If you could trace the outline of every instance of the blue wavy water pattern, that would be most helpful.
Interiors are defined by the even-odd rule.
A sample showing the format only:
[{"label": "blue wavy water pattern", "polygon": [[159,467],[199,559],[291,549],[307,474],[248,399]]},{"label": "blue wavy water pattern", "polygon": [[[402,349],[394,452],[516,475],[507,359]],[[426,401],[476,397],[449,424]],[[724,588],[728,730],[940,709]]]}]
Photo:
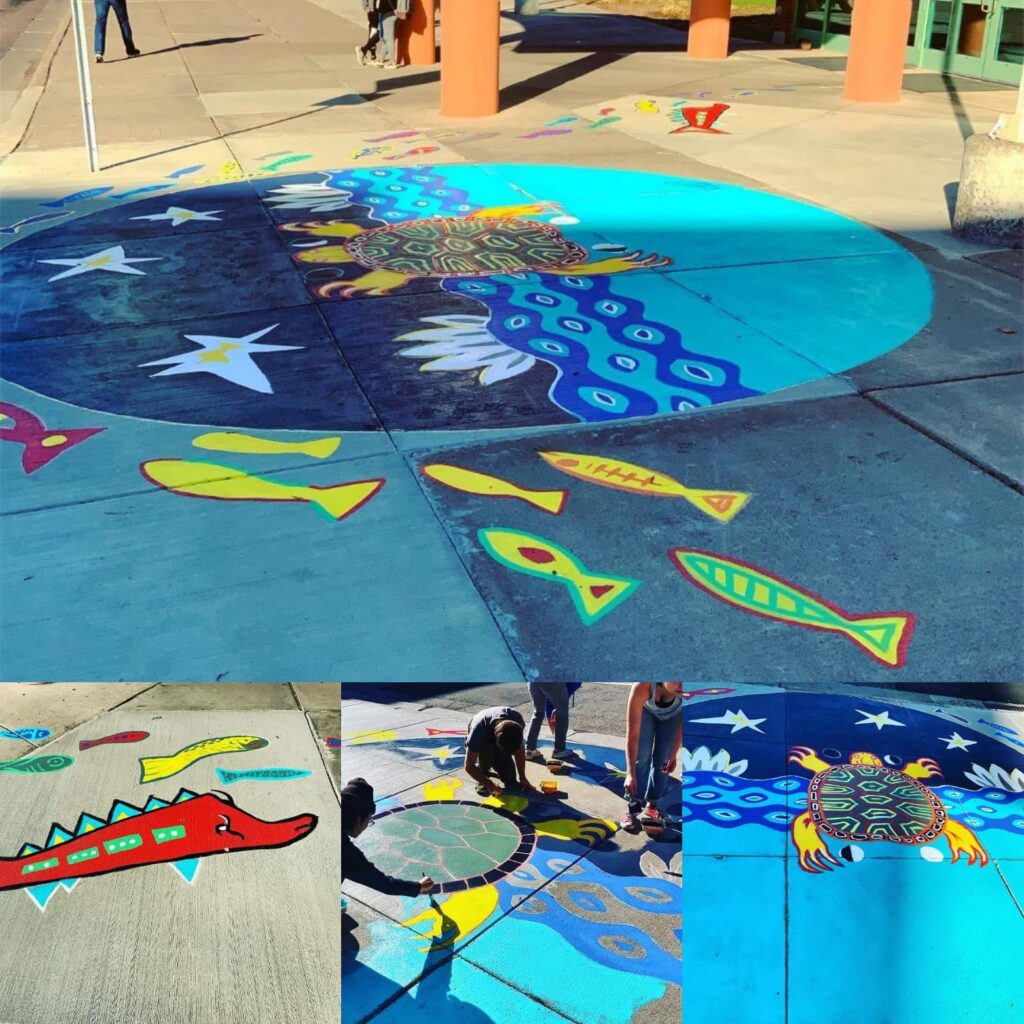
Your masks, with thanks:
[{"label": "blue wavy water pattern", "polygon": [[[709,772],[686,772],[682,779],[684,795],[682,816],[685,822],[702,821],[726,828],[756,825],[780,831],[787,831],[793,819],[806,808],[807,779],[790,776],[766,780],[751,780]],[[933,787],[933,791],[943,802],[950,816],[978,832],[998,830],[1024,837],[1024,795],[994,789],[966,790],[951,786]]]},{"label": "blue wavy water pattern", "polygon": [[581,421],[596,422],[694,409],[761,394],[740,384],[740,368],[735,363],[685,348],[680,333],[675,327],[648,319],[643,302],[615,293],[610,276],[578,277],[536,273],[524,273],[481,278],[446,279],[443,284],[445,290],[478,300],[492,312],[488,330],[505,345],[552,365],[558,373],[548,393],[554,404]]},{"label": "blue wavy water pattern", "polygon": [[395,222],[438,216],[463,216],[481,207],[471,203],[467,191],[451,186],[442,176],[422,167],[395,167],[391,168],[364,168],[329,172],[326,182],[329,186],[351,192],[351,204],[369,207],[372,218],[387,222]]}]

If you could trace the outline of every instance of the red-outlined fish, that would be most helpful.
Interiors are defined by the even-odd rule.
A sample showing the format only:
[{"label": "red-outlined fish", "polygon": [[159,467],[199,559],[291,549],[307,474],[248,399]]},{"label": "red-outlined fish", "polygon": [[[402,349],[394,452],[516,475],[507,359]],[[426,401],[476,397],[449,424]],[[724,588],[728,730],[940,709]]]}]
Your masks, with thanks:
[{"label": "red-outlined fish", "polygon": [[79,750],[83,751],[100,745],[117,743],[116,744],[139,742],[149,737],[151,733],[144,731],[125,731],[94,740],[83,740],[79,742]]},{"label": "red-outlined fish", "polygon": [[0,402],[0,422],[6,419],[13,421],[13,428],[0,428],[0,440],[16,442],[24,445],[21,461],[26,475],[36,471],[70,448],[105,430],[107,428],[81,428],[47,429],[43,421],[28,410],[10,403]]}]

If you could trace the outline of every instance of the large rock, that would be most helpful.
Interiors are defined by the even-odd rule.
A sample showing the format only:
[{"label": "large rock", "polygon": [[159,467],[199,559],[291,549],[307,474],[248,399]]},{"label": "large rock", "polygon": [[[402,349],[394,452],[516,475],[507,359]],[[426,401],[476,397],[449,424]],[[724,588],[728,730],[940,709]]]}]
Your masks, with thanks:
[{"label": "large rock", "polygon": [[966,139],[953,225],[955,233],[971,241],[998,246],[1024,246],[1024,144],[991,137],[987,134],[976,134]]}]

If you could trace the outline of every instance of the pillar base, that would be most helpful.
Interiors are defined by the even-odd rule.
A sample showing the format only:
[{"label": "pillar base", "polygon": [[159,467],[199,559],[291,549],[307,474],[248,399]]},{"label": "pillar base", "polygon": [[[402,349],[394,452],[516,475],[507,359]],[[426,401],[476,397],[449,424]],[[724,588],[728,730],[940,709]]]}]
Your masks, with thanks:
[{"label": "pillar base", "polygon": [[987,134],[975,134],[966,140],[953,223],[953,233],[970,241],[1001,248],[1024,247],[1024,192],[1019,185],[1024,179],[1024,144],[1001,139],[993,139]]}]

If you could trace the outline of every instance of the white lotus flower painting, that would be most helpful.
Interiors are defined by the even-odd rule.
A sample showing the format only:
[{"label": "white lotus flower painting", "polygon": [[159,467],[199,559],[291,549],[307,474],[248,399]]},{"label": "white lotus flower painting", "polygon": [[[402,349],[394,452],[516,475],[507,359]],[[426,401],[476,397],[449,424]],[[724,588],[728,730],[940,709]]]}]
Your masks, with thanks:
[{"label": "white lotus flower painting", "polygon": [[684,747],[680,750],[680,761],[684,771],[709,771],[738,777],[744,775],[748,767],[748,761],[744,759],[733,761],[727,751],[722,750],[713,755],[708,747],[702,746],[691,751]]},{"label": "white lotus flower painting", "polygon": [[1011,792],[1024,792],[1024,772],[1019,768],[1014,768],[1009,771],[1000,765],[992,764],[987,768],[974,762],[971,771],[964,771],[965,777],[981,788],[988,788],[999,789]]}]

